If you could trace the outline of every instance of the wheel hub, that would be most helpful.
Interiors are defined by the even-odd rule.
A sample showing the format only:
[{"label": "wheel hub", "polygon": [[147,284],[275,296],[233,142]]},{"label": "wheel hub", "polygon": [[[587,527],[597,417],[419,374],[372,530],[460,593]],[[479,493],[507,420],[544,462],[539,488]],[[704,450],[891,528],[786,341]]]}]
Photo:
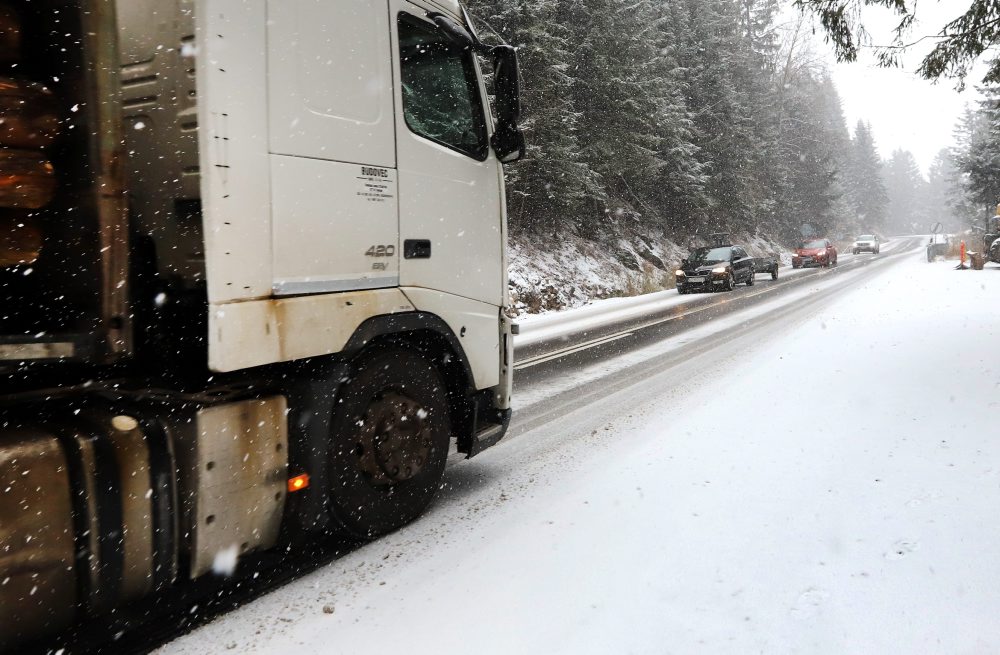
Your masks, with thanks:
[{"label": "wheel hub", "polygon": [[356,464],[359,470],[368,475],[378,484],[390,485],[408,480],[417,475],[429,459],[432,443],[427,411],[418,403],[406,396],[391,390],[373,399],[360,423],[355,448]]}]

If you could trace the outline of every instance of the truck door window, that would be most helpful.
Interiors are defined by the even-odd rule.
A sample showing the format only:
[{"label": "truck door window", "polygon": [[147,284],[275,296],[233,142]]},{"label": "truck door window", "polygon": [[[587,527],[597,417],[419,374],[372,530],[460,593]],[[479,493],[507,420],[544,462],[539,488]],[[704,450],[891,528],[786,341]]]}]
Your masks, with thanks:
[{"label": "truck door window", "polygon": [[489,152],[484,112],[479,97],[477,80],[471,52],[464,52],[452,44],[436,27],[402,12],[398,20],[403,115],[408,128],[414,133],[479,160],[484,160]]}]

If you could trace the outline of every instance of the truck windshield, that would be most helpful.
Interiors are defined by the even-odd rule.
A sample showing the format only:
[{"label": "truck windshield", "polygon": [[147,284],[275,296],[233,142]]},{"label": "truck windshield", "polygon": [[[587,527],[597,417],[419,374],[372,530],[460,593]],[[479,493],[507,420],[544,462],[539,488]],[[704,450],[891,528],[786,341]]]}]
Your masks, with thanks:
[{"label": "truck windshield", "polygon": [[819,249],[826,248],[826,242],[822,240],[815,240],[803,242],[799,245],[799,249]]},{"label": "truck windshield", "polygon": [[696,265],[703,264],[711,264],[730,260],[732,249],[729,247],[718,247],[716,248],[700,248],[695,250],[689,257],[689,262]]},{"label": "truck windshield", "polygon": [[432,25],[404,13],[399,15],[398,21],[403,111],[407,126],[414,133],[480,160],[485,159],[488,151],[485,117],[479,97],[477,79],[471,53],[461,51]]},{"label": "truck windshield", "polygon": [[870,241],[874,240],[874,236],[872,235],[862,235],[857,238],[858,241]]}]

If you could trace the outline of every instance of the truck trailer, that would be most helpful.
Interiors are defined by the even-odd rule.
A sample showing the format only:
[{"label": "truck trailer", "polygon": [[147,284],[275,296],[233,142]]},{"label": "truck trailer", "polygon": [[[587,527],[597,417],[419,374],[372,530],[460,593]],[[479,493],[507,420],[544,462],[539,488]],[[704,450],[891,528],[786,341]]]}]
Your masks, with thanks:
[{"label": "truck trailer", "polygon": [[458,0],[7,0],[0,3],[0,631],[0,651],[6,652],[171,588],[225,572],[233,558],[337,535],[366,540],[414,520],[430,503],[452,451],[471,457],[501,440],[510,419],[512,331],[507,319],[506,212],[502,165],[522,157],[516,53],[509,45],[485,46]]}]

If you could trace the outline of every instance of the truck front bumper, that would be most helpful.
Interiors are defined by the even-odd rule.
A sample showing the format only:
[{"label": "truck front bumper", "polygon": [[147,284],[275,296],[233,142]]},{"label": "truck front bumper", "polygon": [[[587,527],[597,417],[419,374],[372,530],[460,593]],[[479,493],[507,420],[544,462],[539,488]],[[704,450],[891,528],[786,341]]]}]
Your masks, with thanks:
[{"label": "truck front bumper", "polygon": [[508,429],[512,416],[512,409],[499,410],[501,423],[489,425],[478,431],[473,435],[467,455],[468,459],[495,445],[504,437]]}]

